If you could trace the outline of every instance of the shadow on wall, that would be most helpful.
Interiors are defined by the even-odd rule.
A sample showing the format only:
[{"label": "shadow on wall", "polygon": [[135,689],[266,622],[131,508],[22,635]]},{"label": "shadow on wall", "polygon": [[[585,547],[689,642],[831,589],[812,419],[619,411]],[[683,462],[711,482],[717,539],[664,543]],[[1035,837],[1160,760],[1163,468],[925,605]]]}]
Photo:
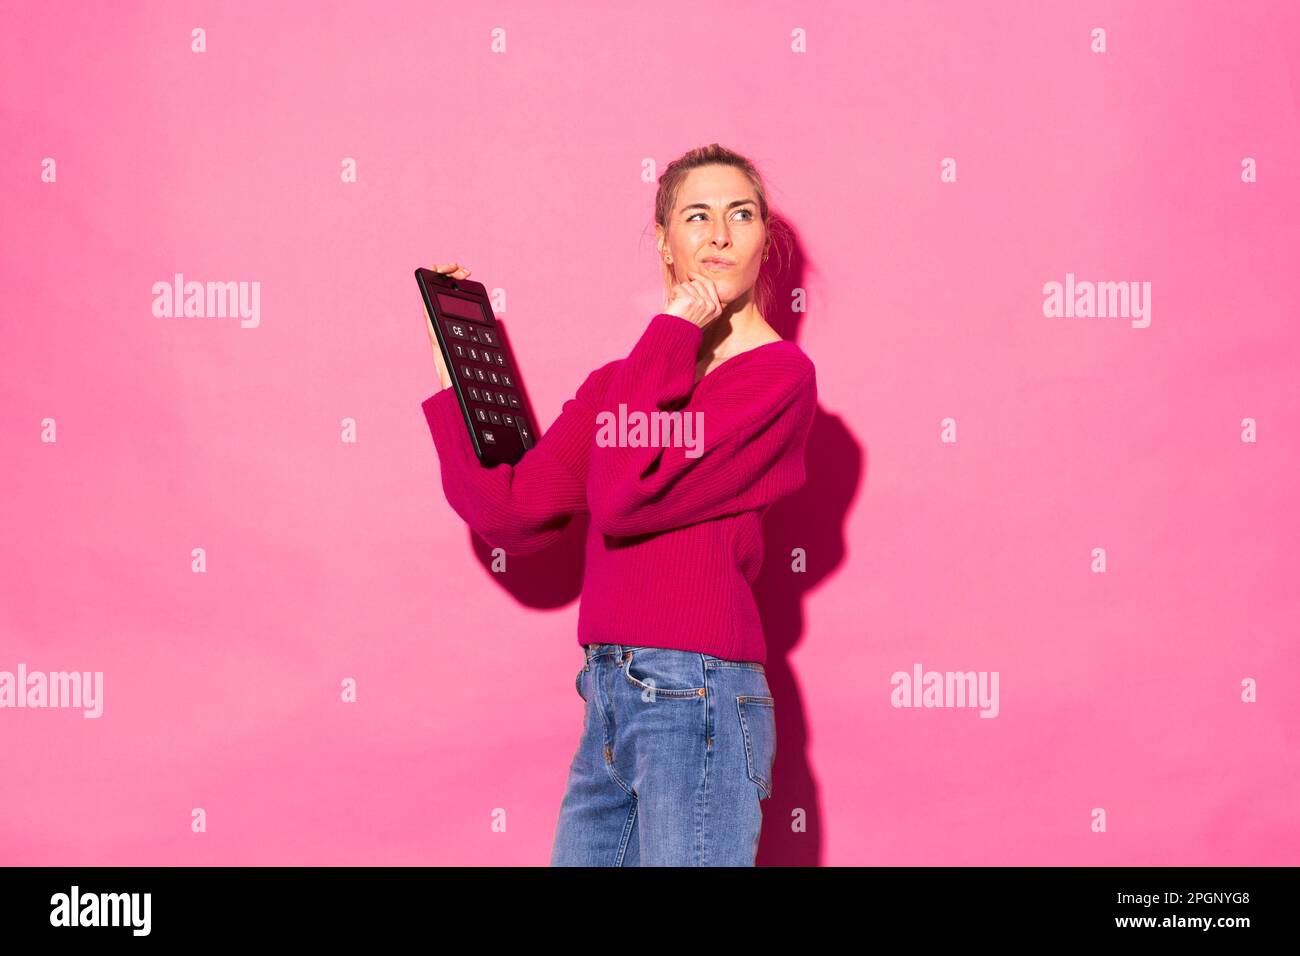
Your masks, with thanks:
[{"label": "shadow on wall", "polygon": [[[807,482],[801,489],[770,507],[763,521],[764,565],[753,586],[768,649],[766,672],[775,702],[777,753],[772,775],[773,793],[763,804],[764,824],[757,865],[816,866],[823,860],[824,833],[817,783],[807,755],[808,728],[800,690],[788,659],[804,635],[804,599],[842,564],[846,554],[844,528],[847,512],[863,479],[863,449],[840,418],[817,408],[806,453]],[[509,575],[491,574],[491,547],[471,531],[472,548],[487,573],[516,600],[529,608],[550,609],[565,606],[580,596],[589,516],[579,515],[556,544],[532,555],[509,556]],[[777,290],[801,289],[805,272],[804,258],[791,228],[792,259],[772,285]],[[782,337],[798,342],[802,314],[776,312],[766,318]],[[791,569],[793,549],[803,548],[807,569],[799,574]]]}]

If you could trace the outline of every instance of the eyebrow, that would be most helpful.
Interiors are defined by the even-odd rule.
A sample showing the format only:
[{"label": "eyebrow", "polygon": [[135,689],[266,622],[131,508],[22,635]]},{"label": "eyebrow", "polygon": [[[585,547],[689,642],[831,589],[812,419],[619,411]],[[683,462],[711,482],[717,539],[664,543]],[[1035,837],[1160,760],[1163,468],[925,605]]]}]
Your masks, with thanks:
[{"label": "eyebrow", "polygon": [[[680,211],[684,212],[688,210],[697,208],[707,210],[711,208],[708,203],[697,202],[683,207]],[[753,204],[756,202],[752,199],[742,199],[738,200],[734,200],[727,205],[726,209],[730,209],[734,207],[746,204]]]}]

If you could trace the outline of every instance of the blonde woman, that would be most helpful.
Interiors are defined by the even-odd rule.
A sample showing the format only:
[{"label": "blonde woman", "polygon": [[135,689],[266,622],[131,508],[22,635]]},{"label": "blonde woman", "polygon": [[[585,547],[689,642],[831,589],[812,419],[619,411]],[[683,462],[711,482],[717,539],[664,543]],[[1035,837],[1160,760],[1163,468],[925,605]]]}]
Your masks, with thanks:
[{"label": "blonde woman", "polygon": [[[763,182],[750,161],[716,144],[690,152],[669,165],[660,179],[654,216],[667,302],[626,357],[606,363],[588,375],[551,427],[517,464],[484,468],[476,458],[436,340],[430,335],[442,388],[422,404],[438,452],[444,492],[450,505],[484,540],[513,554],[537,551],[556,541],[576,514],[590,514],[577,640],[584,656],[574,684],[585,709],[581,738],[569,771],[552,848],[552,866],[754,865],[762,822],[762,801],[772,795],[776,740],[775,703],[765,675],[766,646],[752,590],[762,562],[761,520],[769,505],[803,485],[805,446],[817,405],[815,366],[795,343],[782,339],[763,317],[771,223]],[[671,422],[657,442],[613,422]],[[463,279],[471,270],[451,262],[433,269]]]}]

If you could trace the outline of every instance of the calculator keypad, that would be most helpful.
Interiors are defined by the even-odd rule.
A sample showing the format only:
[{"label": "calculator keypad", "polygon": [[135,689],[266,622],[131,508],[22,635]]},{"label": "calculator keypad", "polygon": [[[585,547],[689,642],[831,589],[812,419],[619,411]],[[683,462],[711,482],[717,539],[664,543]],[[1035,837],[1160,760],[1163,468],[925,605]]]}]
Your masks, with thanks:
[{"label": "calculator keypad", "polygon": [[470,406],[470,413],[481,440],[486,445],[497,445],[506,429],[516,432],[524,449],[531,449],[535,443],[535,437],[522,412],[523,405],[513,377],[506,369],[507,363],[498,332],[457,318],[443,321],[455,359],[455,371]]}]

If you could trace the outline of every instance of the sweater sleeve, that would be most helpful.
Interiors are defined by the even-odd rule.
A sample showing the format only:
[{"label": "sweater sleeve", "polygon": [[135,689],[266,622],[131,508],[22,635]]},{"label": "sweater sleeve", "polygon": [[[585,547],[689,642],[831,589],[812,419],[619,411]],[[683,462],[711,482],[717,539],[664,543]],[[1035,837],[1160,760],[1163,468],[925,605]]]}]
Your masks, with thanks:
[{"label": "sweater sleeve", "polygon": [[488,544],[512,554],[528,554],[542,549],[558,540],[575,513],[587,511],[586,484],[595,417],[594,405],[611,365],[607,365],[591,373],[573,397],[565,402],[559,417],[516,464],[485,467],[476,456],[454,389],[446,387],[423,401],[422,406],[438,454],[444,492],[450,506]]},{"label": "sweater sleeve", "polygon": [[[723,387],[695,385],[696,356],[704,333],[698,326],[672,314],[657,314],[628,357],[614,369],[601,406],[606,426],[598,421],[591,454],[587,499],[594,524],[606,535],[625,537],[659,532],[765,506],[804,485],[804,454],[817,403],[814,367],[799,350],[774,349],[772,359],[753,364],[747,372],[729,371]],[[676,411],[694,416],[696,448],[685,442],[652,444],[612,441],[611,423],[619,418],[619,405],[625,405],[629,434],[634,413],[641,412],[653,423],[656,413]],[[663,436],[660,427],[651,426],[646,434]]]}]

